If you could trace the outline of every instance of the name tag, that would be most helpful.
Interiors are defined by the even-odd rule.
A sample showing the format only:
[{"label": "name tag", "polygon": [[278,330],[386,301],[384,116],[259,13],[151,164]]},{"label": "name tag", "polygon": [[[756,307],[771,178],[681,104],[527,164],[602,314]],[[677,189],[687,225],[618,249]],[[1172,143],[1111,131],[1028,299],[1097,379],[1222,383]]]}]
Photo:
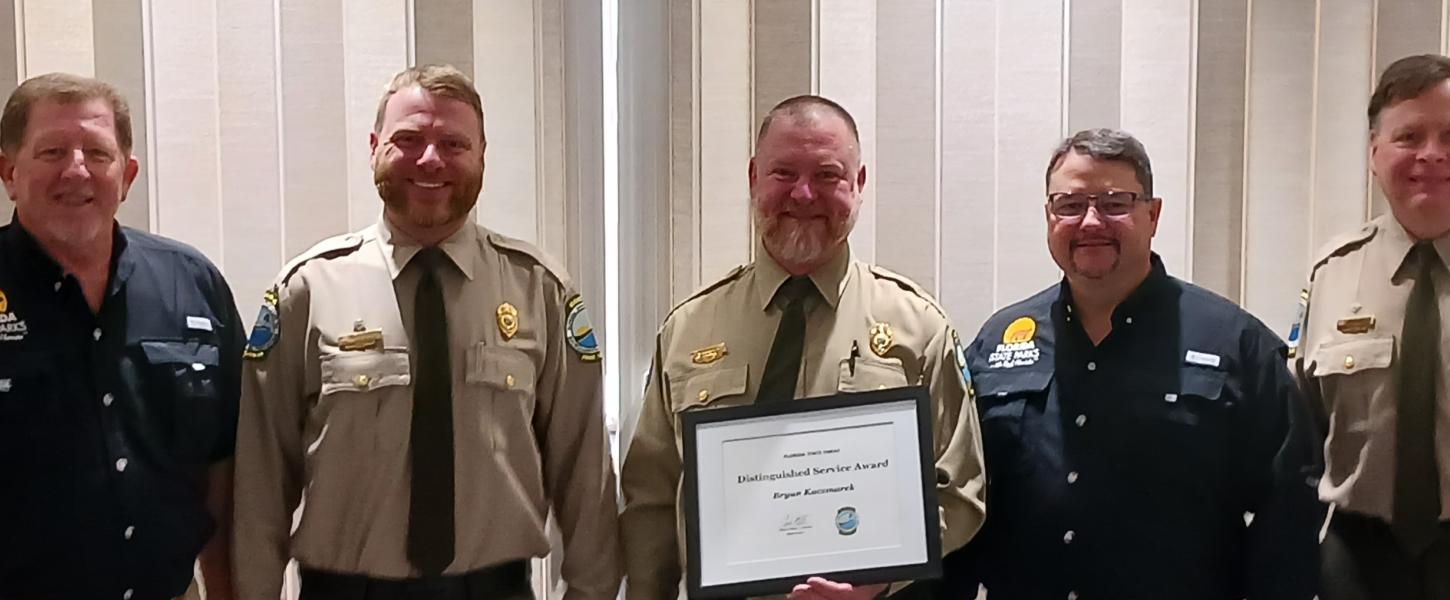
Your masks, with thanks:
[{"label": "name tag", "polygon": [[1212,367],[1219,367],[1221,363],[1221,357],[1217,355],[1205,353],[1189,350],[1186,354],[1185,361],[1190,364]]},{"label": "name tag", "polygon": [[189,316],[186,318],[187,328],[195,330],[207,331],[209,332],[213,331],[213,326],[211,320],[205,317]]}]

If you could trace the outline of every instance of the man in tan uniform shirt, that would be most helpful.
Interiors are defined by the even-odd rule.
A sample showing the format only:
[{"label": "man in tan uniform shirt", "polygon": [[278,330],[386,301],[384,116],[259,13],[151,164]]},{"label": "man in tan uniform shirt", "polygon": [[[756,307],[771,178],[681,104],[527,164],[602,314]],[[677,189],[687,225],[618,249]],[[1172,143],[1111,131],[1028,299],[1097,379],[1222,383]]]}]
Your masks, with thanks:
[{"label": "man in tan uniform shirt", "polygon": [[[1446,387],[1450,369],[1450,328],[1450,275],[1444,266],[1450,257],[1450,59],[1440,56],[1416,56],[1399,60],[1386,69],[1369,105],[1371,166],[1391,211],[1329,243],[1314,262],[1303,301],[1303,320],[1291,330],[1292,365],[1327,431],[1325,474],[1319,485],[1320,498],[1335,505],[1323,547],[1322,599],[1450,599],[1450,402]],[[1415,292],[1422,293],[1422,312],[1407,319]]]},{"label": "man in tan uniform shirt", "polygon": [[[803,352],[793,398],[924,384],[932,395],[937,484],[944,552],[962,546],[984,520],[983,460],[976,412],[963,374],[956,332],[939,306],[925,291],[905,278],[854,259],[846,243],[866,180],[854,123],[842,107],[820,97],[802,96],[780,103],[764,120],[750,167],[751,204],[759,237],[753,264],[741,266],[679,305],[666,319],[657,336],[657,350],[636,431],[631,439],[621,473],[625,507],[621,520],[630,600],[675,599],[685,566],[680,490],[682,473],[680,412],[754,403],[782,313],[777,293],[792,277],[804,277],[814,290],[806,301]],[[885,591],[885,585],[854,586],[812,578],[792,591],[791,598],[867,598]]]},{"label": "man in tan uniform shirt", "polygon": [[[480,99],[467,76],[451,67],[428,66],[399,73],[384,96],[372,141],[375,178],[386,208],[378,225],[322,242],[283,268],[249,342],[243,388],[236,473],[236,582],[242,599],[276,599],[289,557],[301,564],[302,598],[530,598],[526,560],[550,552],[544,525],[551,508],[564,537],[563,575],[569,600],[613,599],[619,586],[616,490],[604,424],[599,350],[578,294],[566,274],[532,246],[473,224],[468,217],[481,185],[484,143]],[[410,527],[437,514],[413,514],[413,505],[432,501],[412,490],[421,469],[412,461],[432,436],[415,436],[423,386],[441,384],[452,393],[443,406],[451,416],[452,494],[450,522],[441,542],[415,550]],[[428,381],[422,329],[427,313],[414,314],[425,277],[435,277],[446,309],[444,382]],[[289,539],[294,508],[305,497],[300,523]]]}]

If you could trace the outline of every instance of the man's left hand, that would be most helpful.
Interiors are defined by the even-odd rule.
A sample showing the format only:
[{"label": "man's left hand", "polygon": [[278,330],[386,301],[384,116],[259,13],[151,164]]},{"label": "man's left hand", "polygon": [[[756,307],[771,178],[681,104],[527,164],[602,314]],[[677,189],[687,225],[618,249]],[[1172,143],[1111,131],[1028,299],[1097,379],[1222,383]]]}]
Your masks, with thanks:
[{"label": "man's left hand", "polygon": [[889,584],[881,584],[862,586],[855,586],[851,584],[834,582],[818,577],[810,577],[806,583],[795,586],[789,595],[787,600],[868,600],[880,596],[887,588]]}]

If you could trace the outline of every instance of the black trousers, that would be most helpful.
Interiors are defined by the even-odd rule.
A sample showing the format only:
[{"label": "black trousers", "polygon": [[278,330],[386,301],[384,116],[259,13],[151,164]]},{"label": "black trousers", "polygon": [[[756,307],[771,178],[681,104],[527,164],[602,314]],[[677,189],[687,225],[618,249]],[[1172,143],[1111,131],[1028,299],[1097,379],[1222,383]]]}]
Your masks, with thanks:
[{"label": "black trousers", "polygon": [[1326,537],[1321,548],[1321,600],[1450,600],[1450,522],[1442,522],[1438,538],[1430,549],[1420,556],[1412,557],[1398,543],[1388,524],[1380,519],[1340,512],[1336,512],[1331,519]]},{"label": "black trousers", "polygon": [[373,578],[361,575],[333,573],[303,568],[301,572],[301,590],[299,600],[534,600],[527,561],[516,561],[492,566],[461,574],[397,580]]}]

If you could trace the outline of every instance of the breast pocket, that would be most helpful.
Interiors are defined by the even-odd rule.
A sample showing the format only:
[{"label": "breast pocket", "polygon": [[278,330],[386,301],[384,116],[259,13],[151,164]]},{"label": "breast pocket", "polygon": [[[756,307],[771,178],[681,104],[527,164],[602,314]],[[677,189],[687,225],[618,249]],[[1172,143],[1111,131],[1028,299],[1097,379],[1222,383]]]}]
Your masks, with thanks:
[{"label": "breast pocket", "polygon": [[1142,464],[1145,470],[1160,479],[1179,482],[1195,490],[1216,486],[1227,478],[1235,431],[1229,416],[1234,406],[1226,392],[1228,372],[1203,366],[1183,365],[1169,375],[1140,377],[1138,391],[1130,398],[1123,399],[1131,408],[1127,434],[1114,446],[1123,453],[1126,464]]},{"label": "breast pocket", "polygon": [[909,385],[901,360],[897,358],[884,358],[871,355],[864,355],[853,358],[842,359],[839,366],[838,383],[838,392],[858,392],[905,387]]},{"label": "breast pocket", "polygon": [[489,445],[496,450],[505,447],[510,435],[517,436],[519,431],[530,431],[536,400],[536,382],[539,371],[528,353],[512,348],[477,344],[468,351],[465,380],[468,385],[468,397],[467,414],[474,415],[487,436]]},{"label": "breast pocket", "polygon": [[[320,386],[318,403],[309,417],[309,426],[319,437],[337,441],[316,445],[315,450],[320,453],[377,450],[391,451],[406,447],[411,420],[411,395],[407,391],[411,382],[410,361],[407,348],[389,348],[382,350],[342,351],[329,348],[319,359]],[[329,428],[351,433],[345,436],[329,437],[322,434]]]},{"label": "breast pocket", "polygon": [[677,414],[690,410],[747,404],[749,400],[747,396],[749,364],[741,364],[733,367],[708,367],[674,376],[670,376],[671,408]]},{"label": "breast pocket", "polygon": [[[1312,350],[1308,357],[1308,371],[1313,377],[1332,415],[1330,436],[1347,447],[1360,447],[1366,440],[1372,427],[1371,416],[1377,413],[1373,406],[1378,391],[1394,389],[1393,373],[1395,337],[1387,337],[1331,341]],[[1381,393],[1381,402],[1388,401],[1388,395]],[[1330,465],[1334,470],[1345,465]]]},{"label": "breast pocket", "polygon": [[56,370],[60,358],[46,354],[21,354],[8,356],[0,364],[0,449],[0,460],[32,453],[46,440],[55,438],[54,434],[62,425],[62,409]]},{"label": "breast pocket", "polygon": [[216,448],[223,426],[223,407],[217,395],[216,373],[219,362],[218,349],[215,345],[192,340],[143,340],[139,344],[144,361],[146,399],[142,401],[162,417],[158,427],[169,434],[170,450],[179,463],[187,465],[205,465]]},{"label": "breast pocket", "polygon": [[993,477],[993,470],[1013,476],[1022,476],[1032,471],[1033,458],[1029,455],[1033,448],[1024,438],[1033,433],[1027,423],[1029,414],[1036,414],[1043,409],[1053,376],[1051,370],[1023,370],[1019,368],[1006,372],[987,371],[973,374],[973,382],[977,395],[977,408],[982,430],[984,450],[988,464],[988,477]]}]

